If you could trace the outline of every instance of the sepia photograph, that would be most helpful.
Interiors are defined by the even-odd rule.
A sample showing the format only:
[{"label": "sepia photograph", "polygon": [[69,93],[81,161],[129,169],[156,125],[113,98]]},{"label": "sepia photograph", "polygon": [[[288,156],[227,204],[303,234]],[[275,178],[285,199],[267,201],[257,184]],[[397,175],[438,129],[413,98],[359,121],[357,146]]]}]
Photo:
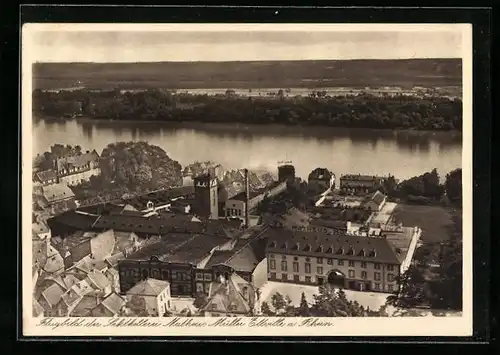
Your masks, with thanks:
[{"label": "sepia photograph", "polygon": [[22,231],[23,335],[49,336],[290,335],[438,335],[471,336],[472,332],[472,28],[464,24],[30,24],[22,28],[22,165],[23,227]]}]

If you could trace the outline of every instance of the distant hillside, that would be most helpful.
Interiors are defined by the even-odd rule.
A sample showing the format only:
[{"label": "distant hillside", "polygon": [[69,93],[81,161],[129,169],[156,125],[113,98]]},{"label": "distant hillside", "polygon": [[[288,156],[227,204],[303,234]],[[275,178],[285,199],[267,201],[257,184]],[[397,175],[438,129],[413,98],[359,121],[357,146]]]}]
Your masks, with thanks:
[{"label": "distant hillside", "polygon": [[413,60],[337,60],[303,61],[219,62],[167,62],[145,63],[36,63],[33,67],[33,88],[48,89],[82,86],[89,88],[187,88],[270,88],[369,87],[390,86],[410,87],[417,86],[429,87],[442,86],[461,86],[462,76],[462,59],[415,59]]}]

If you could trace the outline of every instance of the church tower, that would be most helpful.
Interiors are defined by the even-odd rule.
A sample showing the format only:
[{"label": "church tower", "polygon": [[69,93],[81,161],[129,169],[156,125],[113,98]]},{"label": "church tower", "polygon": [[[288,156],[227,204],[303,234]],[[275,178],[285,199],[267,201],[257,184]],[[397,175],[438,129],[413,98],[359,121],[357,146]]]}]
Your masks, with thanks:
[{"label": "church tower", "polygon": [[195,196],[195,204],[194,208],[196,215],[202,218],[214,219],[218,219],[218,181],[216,177],[209,174],[204,174],[194,178]]}]

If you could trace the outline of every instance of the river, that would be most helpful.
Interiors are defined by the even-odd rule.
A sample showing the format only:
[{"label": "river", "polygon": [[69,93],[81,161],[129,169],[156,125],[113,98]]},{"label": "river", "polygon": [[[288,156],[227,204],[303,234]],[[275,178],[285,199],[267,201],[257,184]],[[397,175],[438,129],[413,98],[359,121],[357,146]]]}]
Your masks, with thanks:
[{"label": "river", "polygon": [[307,179],[308,174],[317,167],[326,167],[337,175],[351,173],[386,175],[390,173],[401,179],[419,175],[436,167],[442,178],[450,171],[461,166],[462,146],[462,137],[460,133],[442,132],[426,132],[336,128],[324,127],[260,126],[197,124],[146,123],[107,121],[95,121],[83,119],[60,122],[49,122],[41,120],[33,120],[33,151],[35,155],[49,149],[52,144],[58,143],[62,144],[79,145],[85,150],[95,149],[99,153],[110,143],[120,141],[145,141],[163,148],[171,158],[180,162],[183,166],[196,161],[214,161],[229,169],[248,167],[252,169],[265,169],[275,173],[278,160],[291,160],[296,169],[297,176]]}]

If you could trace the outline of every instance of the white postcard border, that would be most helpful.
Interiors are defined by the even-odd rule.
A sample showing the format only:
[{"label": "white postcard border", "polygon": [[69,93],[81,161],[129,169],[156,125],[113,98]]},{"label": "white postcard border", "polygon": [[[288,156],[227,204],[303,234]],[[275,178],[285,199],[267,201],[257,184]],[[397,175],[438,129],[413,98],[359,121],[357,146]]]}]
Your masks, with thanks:
[{"label": "white postcard border", "polygon": [[[39,24],[31,23],[23,25],[22,32],[22,140],[22,160],[21,164],[22,184],[22,289],[23,336],[242,336],[472,336],[472,225],[472,38],[472,24],[466,24]],[[221,318],[181,318],[180,322],[190,319],[194,322],[206,322],[206,325],[190,325],[180,326],[166,325],[175,318],[143,318],[150,323],[162,323],[156,326],[150,324],[118,326],[108,324],[109,318],[69,318],[37,319],[32,316],[32,288],[31,269],[32,265],[31,230],[32,183],[31,179],[32,163],[32,65],[37,57],[31,51],[32,47],[30,43],[33,33],[37,31],[100,31],[193,31],[197,30],[244,31],[254,30],[277,31],[351,31],[408,30],[429,31],[446,28],[455,29],[461,28],[462,36],[463,99],[463,147],[462,160],[463,202],[463,311],[461,317],[422,317],[356,318],[316,318],[316,325],[299,325],[305,320],[298,318],[283,318],[285,325],[252,326],[251,322],[259,322],[251,318],[226,318],[230,321],[236,319],[243,325],[213,325]],[[79,321],[81,325],[54,325],[65,321]],[[279,318],[259,318],[266,319],[271,323]],[[330,323],[333,325],[322,325],[318,323]],[[54,322],[49,327],[47,321]]]}]

